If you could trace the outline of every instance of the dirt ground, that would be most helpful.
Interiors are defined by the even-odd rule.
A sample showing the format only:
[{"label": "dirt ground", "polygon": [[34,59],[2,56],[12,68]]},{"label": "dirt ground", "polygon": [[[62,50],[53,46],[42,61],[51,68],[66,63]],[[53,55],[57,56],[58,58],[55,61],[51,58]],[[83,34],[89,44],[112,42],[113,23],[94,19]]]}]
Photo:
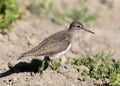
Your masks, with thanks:
[{"label": "dirt ground", "polygon": [[[59,68],[55,71],[49,68],[45,70],[42,74],[38,73],[34,74],[35,71],[39,64],[39,60],[37,60],[44,57],[31,57],[29,58],[27,57],[20,60],[16,60],[20,55],[22,53],[32,48],[42,41],[43,39],[56,32],[57,32],[67,28],[64,27],[68,27],[68,26],[70,22],[65,22],[64,25],[60,26],[57,25],[49,19],[45,19],[40,25],[39,20],[39,18],[35,15],[31,14],[26,8],[24,17],[21,20],[17,20],[14,24],[14,28],[6,35],[4,35],[0,34],[0,86],[95,86],[95,82],[99,82],[94,79],[89,78],[87,81],[82,81],[82,77],[80,73],[86,68],[81,66],[80,67],[72,66],[67,64],[63,64],[62,67]],[[62,56],[62,61],[63,63],[71,59],[77,58],[81,55],[94,54],[103,50],[105,51],[109,51],[110,50],[115,52],[115,54],[113,58],[117,60],[120,59],[120,52],[119,54],[120,48],[120,0],[112,0],[112,3],[106,5],[99,2],[99,0],[94,0],[94,2],[90,0],[89,0],[88,5],[90,7],[91,11],[97,9],[95,8],[100,8],[100,12],[99,17],[96,22],[93,23],[89,26],[86,25],[89,29],[95,32],[95,35],[84,32],[79,32],[76,38],[74,43],[72,44],[72,48],[77,54],[73,53],[70,51],[66,53],[66,54]],[[20,66],[18,65],[23,64],[24,64],[24,70],[16,70],[15,73],[9,70],[8,65],[9,61],[10,62],[14,64],[19,68]],[[74,0],[71,0],[71,2],[67,0],[62,0],[63,1],[73,6],[75,6]],[[25,7],[22,1],[18,0],[19,4],[22,4],[19,6],[21,6]],[[56,2],[61,0],[54,1],[54,2],[58,4],[58,2]],[[27,68],[29,69],[31,70],[27,70]]]}]

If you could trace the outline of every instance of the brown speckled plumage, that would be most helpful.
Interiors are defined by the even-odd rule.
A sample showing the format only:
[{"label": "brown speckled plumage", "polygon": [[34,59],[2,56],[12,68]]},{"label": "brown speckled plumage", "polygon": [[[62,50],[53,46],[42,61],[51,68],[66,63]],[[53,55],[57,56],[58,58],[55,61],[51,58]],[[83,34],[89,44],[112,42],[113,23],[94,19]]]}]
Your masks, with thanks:
[{"label": "brown speckled plumage", "polygon": [[53,56],[53,55],[62,51],[66,49],[70,43],[70,40],[66,39],[66,31],[63,31],[56,33],[47,38],[37,46],[26,53],[25,53],[21,56],[44,56],[42,55],[49,56]]},{"label": "brown speckled plumage", "polygon": [[[84,29],[83,25],[82,24],[82,23],[75,21],[76,22],[72,22],[69,27],[68,30],[61,31],[54,34],[50,36],[41,42],[39,45],[27,52],[22,54],[20,58],[19,56],[19,59],[23,57],[30,56],[54,56],[56,54],[66,50],[70,44],[73,39],[74,36],[77,31],[77,30]],[[94,32],[87,30],[92,33]]]}]

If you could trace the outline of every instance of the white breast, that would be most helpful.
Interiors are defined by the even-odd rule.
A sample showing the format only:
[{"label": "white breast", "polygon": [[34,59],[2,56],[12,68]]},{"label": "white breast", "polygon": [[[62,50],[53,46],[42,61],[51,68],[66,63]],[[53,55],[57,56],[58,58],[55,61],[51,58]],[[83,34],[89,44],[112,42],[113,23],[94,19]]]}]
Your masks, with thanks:
[{"label": "white breast", "polygon": [[65,51],[63,51],[55,55],[54,54],[54,58],[58,58],[65,53],[71,48],[71,44],[70,44]]}]

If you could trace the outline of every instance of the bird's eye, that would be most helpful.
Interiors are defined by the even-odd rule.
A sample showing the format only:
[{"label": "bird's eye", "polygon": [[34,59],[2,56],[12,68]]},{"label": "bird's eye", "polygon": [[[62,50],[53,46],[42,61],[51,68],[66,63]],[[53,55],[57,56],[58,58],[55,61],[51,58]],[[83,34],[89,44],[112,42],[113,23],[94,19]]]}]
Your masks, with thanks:
[{"label": "bird's eye", "polygon": [[77,27],[80,28],[79,24]]}]

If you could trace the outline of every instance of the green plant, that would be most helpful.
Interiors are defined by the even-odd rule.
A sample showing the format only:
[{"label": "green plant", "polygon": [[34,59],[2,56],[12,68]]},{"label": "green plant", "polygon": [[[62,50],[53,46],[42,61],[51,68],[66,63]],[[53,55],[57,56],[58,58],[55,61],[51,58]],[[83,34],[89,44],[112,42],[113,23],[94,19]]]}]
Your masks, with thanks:
[{"label": "green plant", "polygon": [[30,4],[29,8],[31,12],[40,16],[40,22],[41,22],[46,18],[44,17],[48,16],[53,8],[53,0],[49,1],[51,0],[41,0],[41,2],[37,2],[36,0],[30,0]]},{"label": "green plant", "polygon": [[110,0],[101,0],[99,1],[103,4],[105,4],[109,3]]},{"label": "green plant", "polygon": [[55,70],[59,67],[61,66],[61,62],[60,61],[56,62],[52,61],[44,60],[40,62],[40,66],[39,67],[38,72],[42,72],[44,70],[49,66],[54,70]]},{"label": "green plant", "polygon": [[46,66],[45,61],[41,61],[40,64],[39,69],[38,67],[38,72],[42,72],[45,68],[45,64]]},{"label": "green plant", "polygon": [[3,32],[4,30],[5,29],[10,30],[12,26],[12,23],[16,20],[21,17],[22,13],[22,12],[19,8],[16,2],[16,0],[0,0],[0,28]]},{"label": "green plant", "polygon": [[61,66],[61,62],[60,61],[56,62],[52,61],[51,60],[50,65],[53,70],[55,70],[59,67]]},{"label": "green plant", "polygon": [[106,84],[114,86],[116,86],[120,85],[120,61],[114,62],[113,63],[111,56],[112,58],[113,54],[114,53],[108,52],[109,53],[101,52],[97,54],[96,55],[84,57],[82,56],[79,58],[71,62],[72,65],[78,65],[76,66],[83,65],[87,67],[88,67],[89,71],[85,70],[82,72],[82,74],[84,77],[85,80],[87,77],[87,76],[91,76],[89,77],[97,79],[105,78],[109,79],[110,82]]},{"label": "green plant", "polygon": [[53,7],[53,1],[48,2],[50,1],[48,0],[41,0],[41,2],[37,2],[36,0],[30,0],[30,11],[33,13],[38,14],[42,14],[40,15],[44,16],[48,15],[51,10]]},{"label": "green plant", "polygon": [[[40,13],[40,16],[44,18],[47,16],[51,15],[53,16],[52,20],[59,25],[62,25],[67,18],[68,20],[68,18],[72,20],[80,20],[86,23],[89,23],[96,20],[98,16],[98,11],[96,11],[91,14],[89,14],[89,8],[86,6],[85,5],[88,0],[79,0],[80,7],[74,8],[70,10],[66,8],[68,8],[68,5],[62,2],[63,3],[59,3],[61,4],[61,9],[63,10],[57,9],[59,8],[54,7],[53,2],[53,0],[49,1],[50,0],[43,0],[39,3],[38,3],[34,0],[30,0],[31,2],[30,8],[31,12],[38,14]],[[78,8],[83,8],[81,9],[76,9]]]},{"label": "green plant", "polygon": [[65,20],[65,16],[64,13],[62,13],[56,9],[55,8],[53,12],[54,16],[54,20],[58,25],[62,25],[63,24],[63,20]]},{"label": "green plant", "polygon": [[70,11],[67,15],[67,16],[73,20],[80,20],[86,23],[89,23],[96,20],[98,16],[98,11],[96,11],[91,14],[89,14],[89,8],[84,4],[89,0],[79,0],[79,3],[81,7],[78,7],[83,9],[79,9],[75,8]]},{"label": "green plant", "polygon": [[31,86],[29,83],[27,86]]},{"label": "green plant", "polygon": [[91,14],[89,14],[89,9],[86,5],[85,7],[85,3],[89,0],[79,0],[79,3],[81,7],[77,7],[79,8],[83,8],[81,9],[74,8],[70,10],[67,9],[67,5],[64,3],[61,4],[61,5],[63,12],[61,12],[57,9],[58,10],[54,10],[53,15],[54,13],[54,18],[56,23],[60,25],[63,24],[64,20],[69,19],[67,18],[74,20],[81,20],[83,22],[87,23],[91,23],[91,22],[96,20],[98,16],[98,11],[96,11]]}]

